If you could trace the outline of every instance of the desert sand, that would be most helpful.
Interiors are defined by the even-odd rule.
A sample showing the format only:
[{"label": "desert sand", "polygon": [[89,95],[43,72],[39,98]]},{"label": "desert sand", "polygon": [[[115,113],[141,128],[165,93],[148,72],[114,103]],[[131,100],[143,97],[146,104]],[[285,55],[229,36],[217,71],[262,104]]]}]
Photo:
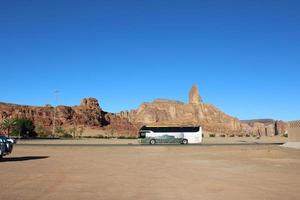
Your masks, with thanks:
[{"label": "desert sand", "polygon": [[[105,144],[120,144],[124,145],[131,144],[139,144],[139,139],[114,139],[116,138],[108,139],[103,139],[87,138],[83,138],[81,139],[41,139],[25,140],[21,140],[17,143],[22,144],[39,144],[39,145],[43,144],[66,145],[64,144],[81,145],[81,144],[85,145],[92,144],[90,145]],[[204,137],[202,143],[203,144],[257,144],[283,143],[287,142],[287,137],[276,136],[274,137],[262,137],[258,139],[255,137],[224,137],[226,138],[220,137]]]},{"label": "desert sand", "polygon": [[148,145],[138,146],[36,146],[28,146],[16,145],[13,153],[0,163],[1,191],[1,199],[12,200],[18,199],[23,200],[88,199],[118,200],[145,199],[153,200],[164,199],[269,199],[300,199],[300,150],[284,148],[276,145],[222,145],[210,146],[200,145],[174,146],[166,145],[152,146]]}]

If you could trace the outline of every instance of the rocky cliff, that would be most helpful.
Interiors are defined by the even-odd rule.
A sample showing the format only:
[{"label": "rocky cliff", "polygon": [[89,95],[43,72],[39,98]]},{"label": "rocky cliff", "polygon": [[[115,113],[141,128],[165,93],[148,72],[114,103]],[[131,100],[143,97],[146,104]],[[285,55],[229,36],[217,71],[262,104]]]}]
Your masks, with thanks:
[{"label": "rocky cliff", "polygon": [[226,114],[213,105],[204,103],[199,93],[198,87],[194,84],[189,93],[189,102],[185,103],[173,100],[157,99],[152,102],[141,104],[139,108],[135,110],[121,112],[116,114],[103,111],[96,98],[86,98],[81,101],[79,106],[70,107],[68,106],[59,106],[55,107],[49,106],[41,107],[18,105],[14,104],[0,103],[0,122],[4,119],[9,117],[14,118],[28,118],[34,121],[35,125],[43,126],[50,131],[52,127],[55,119],[55,126],[67,128],[69,127],[80,126],[96,129],[103,130],[109,133],[118,133],[125,136],[132,136],[136,135],[140,126],[147,125],[198,125],[202,126],[205,131],[223,134],[249,134],[266,136],[284,134],[286,130],[286,123],[281,121],[267,120],[262,120],[242,121]]},{"label": "rocky cliff", "polygon": [[287,131],[287,123],[283,121],[279,120],[267,119],[255,119],[253,120],[241,120],[243,126],[245,130],[245,132],[253,132],[261,136],[267,136],[282,135],[286,133]]},{"label": "rocky cliff", "polygon": [[81,101],[79,106],[70,107],[68,106],[59,106],[55,107],[49,106],[42,107],[19,105],[14,104],[0,103],[0,122],[6,118],[27,118],[32,120],[36,126],[42,126],[46,129],[50,131],[53,127],[54,121],[55,119],[55,126],[60,127],[67,128],[77,126],[85,127],[102,130],[106,130],[108,131],[113,130],[127,136],[136,135],[137,128],[126,119],[111,113],[104,112],[101,108],[96,98],[86,98]]},{"label": "rocky cliff", "polygon": [[267,123],[260,122],[250,123],[240,121],[239,119],[226,114],[213,105],[203,103],[203,102],[196,85],[194,85],[189,92],[189,103],[185,103],[177,101],[162,99],[158,99],[148,103],[143,103],[138,109],[130,111],[125,111],[118,114],[120,116],[128,119],[128,121],[134,124],[155,125],[161,125],[165,124],[172,125],[201,125],[206,131],[226,134],[242,134],[265,135],[274,135],[283,134],[286,129],[285,123],[281,121],[274,121]]}]

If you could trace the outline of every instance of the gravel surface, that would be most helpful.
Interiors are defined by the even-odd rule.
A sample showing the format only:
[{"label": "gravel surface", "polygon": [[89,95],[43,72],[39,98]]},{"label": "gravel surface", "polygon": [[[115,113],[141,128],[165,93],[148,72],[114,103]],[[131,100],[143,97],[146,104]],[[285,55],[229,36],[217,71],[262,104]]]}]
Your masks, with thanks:
[{"label": "gravel surface", "polygon": [[1,191],[1,200],[54,200],[73,199],[121,200],[144,199],[148,200],[173,199],[183,200],[194,199],[236,199],[251,200],[270,199],[274,200],[291,199],[300,199],[299,187],[300,183],[300,150],[284,148],[273,145],[187,146],[188,148],[181,146],[122,146],[110,147],[48,146],[44,147],[38,146],[17,146],[12,154],[0,163]]},{"label": "gravel surface", "polygon": [[[92,139],[87,139],[50,139],[46,140],[42,139],[28,140],[22,140],[17,143],[22,144],[139,144],[138,139]],[[258,139],[253,137],[228,137],[224,138],[220,137],[215,137],[213,138],[203,138],[203,143],[201,144],[244,144],[251,143],[253,144],[257,143],[261,144],[274,143],[285,143],[288,139],[284,137],[262,137]]]}]

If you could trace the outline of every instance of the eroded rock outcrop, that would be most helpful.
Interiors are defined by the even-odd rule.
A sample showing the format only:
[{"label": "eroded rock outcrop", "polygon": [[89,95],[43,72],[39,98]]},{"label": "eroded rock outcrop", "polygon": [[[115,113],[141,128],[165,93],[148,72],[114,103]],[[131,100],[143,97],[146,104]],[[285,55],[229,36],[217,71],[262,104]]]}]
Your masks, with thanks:
[{"label": "eroded rock outcrop", "polygon": [[97,99],[93,98],[86,98],[81,101],[79,106],[69,107],[71,106],[57,106],[56,108],[49,106],[40,107],[19,105],[14,104],[0,103],[0,122],[4,119],[9,117],[16,118],[28,118],[34,121],[35,124],[50,129],[53,127],[54,114],[55,112],[55,125],[64,127],[81,126],[104,130],[113,135],[115,134],[127,136],[137,136],[138,130],[142,125],[201,125],[205,131],[226,134],[251,134],[263,136],[278,135],[284,134],[287,128],[286,124],[282,121],[266,120],[260,120],[242,121],[226,114],[213,105],[204,103],[199,94],[198,87],[194,84],[189,93],[189,102],[185,103],[178,101],[163,99],[157,99],[151,102],[141,104],[138,109],[130,111],[125,111],[118,113],[110,113],[102,110]]},{"label": "eroded rock outcrop", "polygon": [[210,131],[227,133],[238,132],[242,132],[242,127],[240,122],[238,119],[225,114],[212,105],[207,105],[202,103],[196,104],[185,104],[181,102],[173,101],[169,100],[159,101],[156,100],[150,103],[143,103],[137,110],[133,110],[129,112],[122,112],[118,115],[128,119],[132,124],[155,125],[198,125],[203,126],[205,130]]},{"label": "eroded rock outcrop", "polygon": [[29,106],[13,104],[0,103],[0,122],[6,118],[26,118],[31,119],[34,123],[36,125],[42,126],[50,131],[53,127],[53,123],[55,118],[55,126],[60,126],[66,128],[75,126],[90,127],[88,128],[107,130],[107,131],[114,130],[118,131],[118,133],[132,136],[138,132],[135,126],[129,122],[126,118],[116,117],[111,113],[104,112],[101,108],[99,104],[97,99],[93,98],[86,98],[81,101],[80,106],[69,107],[71,106],[61,106],[53,107],[48,105],[44,107]]},{"label": "eroded rock outcrop", "polygon": [[193,85],[189,93],[189,103],[192,104],[198,104],[202,103],[202,99],[199,93],[199,90],[197,85]]},{"label": "eroded rock outcrop", "polygon": [[153,102],[147,103],[143,103],[138,109],[130,111],[125,111],[118,114],[122,117],[128,119],[131,123],[139,125],[139,124],[146,125],[185,125],[200,125],[207,131],[218,133],[233,134],[244,134],[267,135],[272,135],[283,134],[286,129],[285,123],[281,121],[270,123],[259,123],[261,122],[251,123],[242,122],[237,118],[233,117],[226,114],[213,105],[203,103],[202,99],[199,94],[198,87],[194,84],[189,93],[189,103],[185,104],[186,103],[171,100],[161,99],[154,100]]},{"label": "eroded rock outcrop", "polygon": [[257,119],[255,120],[242,120],[243,126],[246,131],[244,132],[249,132],[253,134],[255,134],[259,136],[270,136],[281,135],[287,132],[287,123],[284,122],[280,120],[266,119]]}]

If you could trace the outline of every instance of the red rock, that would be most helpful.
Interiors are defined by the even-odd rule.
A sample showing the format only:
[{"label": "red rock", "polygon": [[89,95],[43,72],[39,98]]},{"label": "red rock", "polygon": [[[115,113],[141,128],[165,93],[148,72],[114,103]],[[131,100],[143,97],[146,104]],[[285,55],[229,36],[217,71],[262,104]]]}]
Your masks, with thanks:
[{"label": "red rock", "polygon": [[[178,126],[183,125],[200,125],[207,131],[219,133],[236,134],[252,134],[271,135],[275,135],[275,133],[282,134],[286,131],[286,126],[284,122],[270,123],[256,123],[252,124],[242,122],[237,118],[227,115],[213,105],[203,103],[198,91],[198,87],[194,85],[191,89],[189,95],[189,103],[187,104],[180,102],[171,100],[159,99],[149,103],[143,103],[138,109],[130,111],[124,111],[118,114],[123,117],[128,119],[128,121],[134,124],[150,125],[174,125]],[[275,124],[277,124],[277,128],[275,130]]]},{"label": "red rock", "polygon": [[174,125],[200,125],[207,131],[218,133],[233,134],[239,134],[272,135],[284,134],[287,128],[286,123],[282,121],[262,120],[242,121],[226,114],[213,105],[203,103],[202,99],[199,94],[198,88],[195,84],[191,89],[189,95],[189,103],[187,104],[178,101],[162,99],[158,99],[150,103],[143,103],[138,109],[130,111],[123,111],[117,114],[105,112],[102,110],[96,98],[86,98],[81,101],[79,106],[70,107],[68,106],[58,106],[55,108],[48,105],[44,107],[29,106],[3,103],[0,103],[0,122],[7,117],[20,118],[25,117],[33,120],[36,125],[41,125],[50,130],[53,126],[53,115],[55,110],[55,124],[66,128],[75,126],[81,126],[105,130],[109,132],[115,132],[125,136],[137,136],[138,129],[143,125],[159,125],[163,124]]}]

